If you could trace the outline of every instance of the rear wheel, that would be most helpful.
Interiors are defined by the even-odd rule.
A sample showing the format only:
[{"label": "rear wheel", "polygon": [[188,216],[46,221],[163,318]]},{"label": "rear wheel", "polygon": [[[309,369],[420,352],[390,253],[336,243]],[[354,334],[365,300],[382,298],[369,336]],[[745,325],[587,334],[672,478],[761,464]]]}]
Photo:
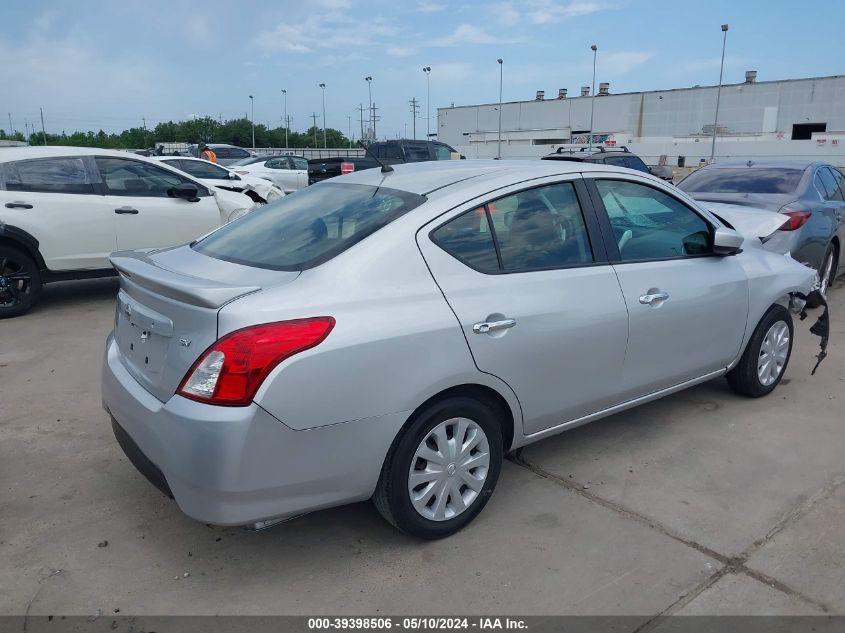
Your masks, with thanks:
[{"label": "rear wheel", "polygon": [[754,332],[739,362],[727,375],[728,382],[732,389],[742,395],[753,397],[761,397],[773,391],[781,380],[791,354],[793,334],[793,326],[791,317],[787,309],[779,305],[775,305],[764,315]]},{"label": "rear wheel", "polygon": [[41,283],[39,271],[33,259],[22,250],[12,246],[0,245],[0,318],[14,317],[24,313],[32,307],[41,291]]},{"label": "rear wheel", "polygon": [[503,459],[502,434],[495,408],[478,400],[461,396],[448,398],[433,404],[420,413],[399,438],[386,461],[373,499],[375,506],[386,520],[404,532],[420,538],[433,539],[448,536],[462,529],[480,513],[495,488]]}]

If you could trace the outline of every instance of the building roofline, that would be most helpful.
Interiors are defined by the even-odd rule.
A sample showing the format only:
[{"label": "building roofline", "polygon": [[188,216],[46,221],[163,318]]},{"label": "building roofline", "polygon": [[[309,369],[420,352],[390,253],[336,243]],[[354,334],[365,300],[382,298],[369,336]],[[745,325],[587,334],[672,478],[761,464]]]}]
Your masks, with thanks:
[{"label": "building roofline", "polygon": [[[789,83],[838,79],[845,79],[845,75],[826,76],[771,80],[764,81],[742,82],[729,84],[723,83],[722,88],[762,85],[778,83]],[[606,95],[594,95],[602,99],[607,99],[612,97],[633,95],[640,94],[645,95],[649,94],[666,93],[693,90],[716,89],[719,85],[700,85],[687,87],[613,93]],[[490,106],[498,106],[498,102],[461,105],[447,107],[438,107],[437,111]],[[580,99],[591,99],[592,95],[584,97],[579,95],[561,99],[554,97],[542,100],[541,102],[562,102]],[[526,99],[524,100],[502,102],[502,105],[509,105],[527,103],[536,103],[537,99]]]}]

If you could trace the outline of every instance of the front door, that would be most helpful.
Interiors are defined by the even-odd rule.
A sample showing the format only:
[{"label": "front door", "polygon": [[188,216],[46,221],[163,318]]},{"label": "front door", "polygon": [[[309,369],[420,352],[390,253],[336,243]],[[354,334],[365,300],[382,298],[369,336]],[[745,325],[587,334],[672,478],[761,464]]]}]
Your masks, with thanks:
[{"label": "front door", "polygon": [[581,210],[587,194],[580,177],[529,188],[511,187],[511,193],[451,214],[448,220],[439,219],[418,233],[418,242],[434,277],[459,320],[477,367],[504,380],[514,390],[522,408],[525,434],[531,434],[590,414],[611,405],[619,388],[627,338],[627,312],[613,268],[605,260],[592,209]]},{"label": "front door", "polygon": [[220,226],[221,222],[220,210],[215,199],[204,186],[199,185],[199,200],[192,202],[182,198],[171,197],[167,192],[173,187],[186,182],[195,183],[159,166],[131,159],[104,157],[97,157],[96,161],[106,192],[106,198],[114,218],[118,249],[161,248],[187,243]]},{"label": "front door", "polygon": [[617,251],[611,255],[629,313],[630,332],[622,382],[622,396],[626,400],[661,390],[724,368],[734,360],[741,349],[748,311],[748,284],[746,272],[736,257],[723,257],[712,254],[712,228],[708,221],[694,209],[647,180],[637,182],[598,176],[587,181],[606,212],[599,217],[613,235],[609,249]]}]

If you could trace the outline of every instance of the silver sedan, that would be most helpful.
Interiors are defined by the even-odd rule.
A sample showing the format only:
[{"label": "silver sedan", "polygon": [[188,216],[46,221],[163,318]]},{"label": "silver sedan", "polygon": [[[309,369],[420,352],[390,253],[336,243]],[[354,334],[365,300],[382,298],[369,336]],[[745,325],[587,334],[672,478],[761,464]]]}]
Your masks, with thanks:
[{"label": "silver sedan", "polygon": [[358,172],[299,191],[179,248],[113,254],[120,281],[114,332],[108,339],[103,375],[103,399],[117,439],[134,464],[190,516],[210,524],[263,526],[310,511],[371,498],[386,520],[413,536],[435,538],[455,533],[478,515],[494,490],[506,451],[725,374],[734,390],[753,398],[771,393],[784,375],[792,347],[794,295],[810,291],[815,272],[788,257],[762,249],[761,239],[778,228],[742,218],[735,231],[683,193],[649,175],[620,168],[553,162],[464,161],[460,164],[424,163]]}]

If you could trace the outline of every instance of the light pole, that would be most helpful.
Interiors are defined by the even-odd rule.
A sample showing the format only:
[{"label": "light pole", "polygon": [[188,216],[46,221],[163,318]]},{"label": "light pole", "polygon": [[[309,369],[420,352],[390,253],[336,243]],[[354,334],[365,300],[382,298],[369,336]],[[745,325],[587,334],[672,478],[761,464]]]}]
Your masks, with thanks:
[{"label": "light pole", "polygon": [[591,112],[590,119],[589,148],[592,149],[593,143],[593,131],[594,111],[595,89],[596,64],[597,50],[597,46],[594,44],[590,46],[594,54],[593,67],[592,89],[591,96]]},{"label": "light pole", "polygon": [[427,66],[422,68],[426,76],[426,80],[427,88],[426,92],[427,110],[427,115],[426,119],[427,121],[427,140],[430,139],[431,134],[430,133],[430,77],[431,67]]},{"label": "light pole", "polygon": [[351,150],[352,144],[351,123],[351,115],[347,115],[348,123],[348,146]]},{"label": "light pole", "polygon": [[249,95],[251,103],[251,116],[252,138],[252,149],[255,149],[255,135],[254,112],[254,99],[253,95]]},{"label": "light pole", "polygon": [[499,65],[500,71],[499,101],[498,122],[498,140],[497,159],[501,159],[502,124],[502,105],[503,83],[503,59],[498,57],[497,61]]},{"label": "light pole", "polygon": [[712,138],[710,163],[713,163],[715,158],[715,147],[717,130],[719,106],[720,104],[720,96],[722,84],[725,53],[726,42],[726,38],[728,30],[728,24],[722,24],[721,29],[723,33],[723,43],[721,61],[718,90],[717,88],[717,98],[714,122]]},{"label": "light pole", "polygon": [[281,91],[283,95],[284,99],[284,113],[285,135],[285,150],[289,149],[288,140],[288,127],[287,104],[287,93],[286,89],[282,89]]},{"label": "light pole", "polygon": [[319,86],[322,90],[322,101],[323,123],[323,130],[324,150],[327,146],[326,137],[326,122],[325,99],[325,93],[326,83],[320,83]]},{"label": "light pole", "polygon": [[372,134],[375,138],[375,123],[373,109],[372,104],[372,100],[371,83],[373,79],[371,75],[364,78],[368,85],[369,103],[369,108]]}]

